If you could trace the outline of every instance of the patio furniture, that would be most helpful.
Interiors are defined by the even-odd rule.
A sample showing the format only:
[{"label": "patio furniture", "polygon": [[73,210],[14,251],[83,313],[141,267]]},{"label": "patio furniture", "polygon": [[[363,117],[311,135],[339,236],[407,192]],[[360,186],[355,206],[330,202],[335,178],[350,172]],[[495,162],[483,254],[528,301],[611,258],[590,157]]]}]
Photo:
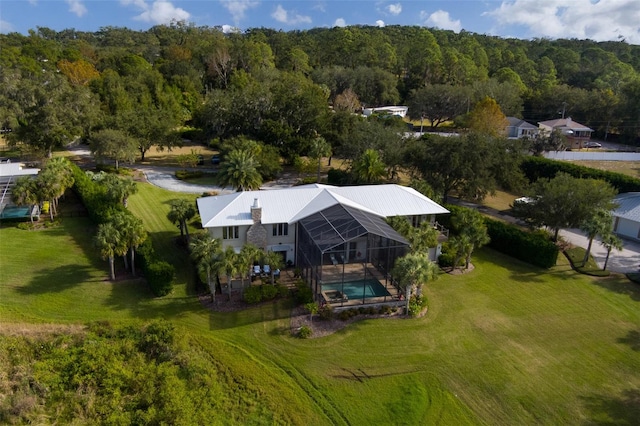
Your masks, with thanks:
[{"label": "patio furniture", "polygon": [[271,272],[270,265],[263,265],[263,271],[265,275],[269,275]]},{"label": "patio furniture", "polygon": [[261,270],[259,265],[254,265],[253,268],[253,275],[258,276],[261,274]]},{"label": "patio furniture", "polygon": [[337,266],[338,263],[336,259],[334,254],[332,254],[331,253],[330,258],[334,266]]}]

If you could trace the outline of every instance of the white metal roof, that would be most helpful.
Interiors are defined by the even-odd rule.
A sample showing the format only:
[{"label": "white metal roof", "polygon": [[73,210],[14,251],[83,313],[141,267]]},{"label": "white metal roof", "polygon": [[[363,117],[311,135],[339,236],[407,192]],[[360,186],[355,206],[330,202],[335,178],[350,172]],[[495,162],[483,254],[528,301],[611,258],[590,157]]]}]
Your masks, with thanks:
[{"label": "white metal roof", "polygon": [[294,223],[303,218],[337,204],[349,206],[381,217],[440,214],[448,213],[448,210],[411,188],[398,185],[375,185],[340,187],[314,184],[284,189],[263,191],[248,191],[218,196],[199,198],[197,203],[203,227],[239,226],[252,224],[251,207],[257,197],[262,208],[262,224],[282,223]]},{"label": "white metal roof", "polygon": [[614,200],[619,206],[613,212],[614,216],[633,221],[640,222],[640,192],[631,192],[629,193],[623,193],[616,196]]},{"label": "white metal roof", "polygon": [[34,168],[26,168],[24,164],[20,163],[0,163],[0,177],[17,176],[22,176],[37,175],[40,169]]}]

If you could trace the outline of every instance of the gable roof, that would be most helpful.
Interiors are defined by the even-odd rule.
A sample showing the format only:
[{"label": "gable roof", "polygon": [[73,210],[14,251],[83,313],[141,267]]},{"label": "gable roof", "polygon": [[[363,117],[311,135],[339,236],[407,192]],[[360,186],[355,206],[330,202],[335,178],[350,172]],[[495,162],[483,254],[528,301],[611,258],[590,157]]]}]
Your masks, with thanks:
[{"label": "gable roof", "polygon": [[294,223],[304,218],[338,204],[381,217],[441,214],[448,213],[448,210],[411,188],[398,185],[375,185],[340,187],[314,184],[275,190],[247,191],[224,195],[199,198],[197,203],[203,227],[239,226],[252,224],[251,207],[257,197],[262,208],[262,224],[287,223]]},{"label": "gable roof", "polygon": [[559,119],[551,120],[540,122],[537,124],[544,126],[554,129],[557,128],[562,128],[574,131],[588,131],[592,132],[594,130],[582,124],[576,122],[571,119],[571,117],[569,117],[565,119]]},{"label": "gable roof", "polygon": [[513,127],[527,129],[538,129],[536,126],[521,119],[514,117],[507,117],[507,119],[509,123],[509,127]]},{"label": "gable roof", "polygon": [[614,210],[613,215],[625,219],[637,222],[640,222],[640,192],[632,192],[628,193],[623,193],[616,196],[614,200],[619,206]]}]

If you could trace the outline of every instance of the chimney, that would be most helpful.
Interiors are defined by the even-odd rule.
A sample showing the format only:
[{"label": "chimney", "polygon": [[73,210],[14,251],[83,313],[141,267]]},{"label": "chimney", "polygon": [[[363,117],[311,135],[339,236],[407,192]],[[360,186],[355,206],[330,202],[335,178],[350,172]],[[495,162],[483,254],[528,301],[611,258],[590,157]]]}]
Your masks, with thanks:
[{"label": "chimney", "polygon": [[571,117],[568,117],[566,121],[566,124],[570,125],[572,122],[572,121]]},{"label": "chimney", "polygon": [[254,201],[252,206],[251,207],[251,216],[254,224],[258,224],[261,223],[262,209],[259,201],[258,198],[254,198]]}]

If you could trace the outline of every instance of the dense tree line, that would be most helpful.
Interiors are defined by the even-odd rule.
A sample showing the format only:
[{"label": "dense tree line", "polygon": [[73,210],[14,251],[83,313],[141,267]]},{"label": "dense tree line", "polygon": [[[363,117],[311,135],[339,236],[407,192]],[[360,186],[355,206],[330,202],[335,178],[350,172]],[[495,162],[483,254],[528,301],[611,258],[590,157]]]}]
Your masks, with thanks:
[{"label": "dense tree line", "polygon": [[389,26],[383,28],[363,26],[285,32],[259,28],[225,35],[219,27],[199,27],[181,22],[166,26],[155,26],[144,32],[109,26],[92,33],[70,29],[57,32],[41,26],[27,35],[15,33],[0,35],[0,112],[1,126],[13,129],[12,140],[26,142],[43,154],[78,137],[91,141],[113,140],[114,131],[126,141],[128,157],[134,145],[142,159],[151,146],[170,147],[181,142],[176,129],[187,123],[203,129],[203,139],[248,136],[278,148],[285,158],[292,160],[317,133],[326,139],[338,156],[346,133],[353,141],[358,121],[329,111],[350,113],[362,107],[404,102],[411,106],[410,116],[427,120],[432,127],[466,112],[487,96],[497,101],[503,113],[537,121],[559,117],[560,111],[602,134],[613,133],[634,141],[640,128],[640,47],[621,42],[596,43],[588,40],[506,39],[490,36],[417,27]]}]

